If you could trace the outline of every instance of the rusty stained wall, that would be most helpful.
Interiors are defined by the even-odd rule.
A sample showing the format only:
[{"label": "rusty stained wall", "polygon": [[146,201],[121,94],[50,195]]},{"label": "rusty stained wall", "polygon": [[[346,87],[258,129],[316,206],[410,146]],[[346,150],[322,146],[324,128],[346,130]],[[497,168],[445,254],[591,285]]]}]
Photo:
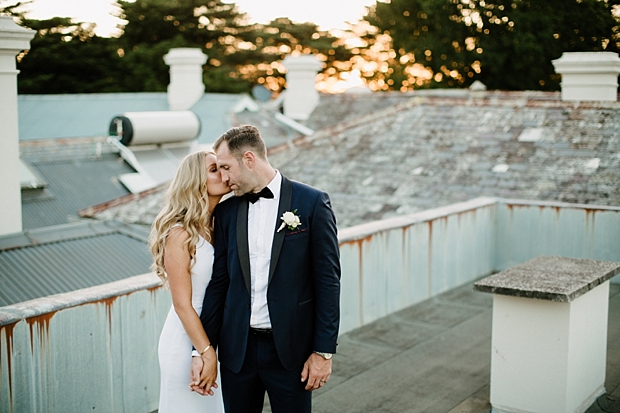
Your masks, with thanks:
[{"label": "rusty stained wall", "polygon": [[[584,258],[607,261],[620,261],[620,208],[548,203],[515,202],[508,201],[497,204],[497,249],[495,266],[497,270],[504,270],[540,255],[553,255],[577,258]],[[620,277],[616,276],[611,283],[620,283]]]},{"label": "rusty stained wall", "polygon": [[420,218],[404,226],[377,231],[371,234],[363,234],[358,238],[349,234],[340,244],[342,271],[341,317],[341,333],[347,332],[387,315],[493,272],[494,268],[494,227],[495,201],[481,203],[475,209],[465,205],[462,209],[448,208],[437,208],[433,218],[425,218],[426,213],[419,213]]},{"label": "rusty stained wall", "polygon": [[16,322],[0,326],[0,413],[37,412],[149,412],[157,409],[159,394],[159,371],[157,355],[157,344],[162,326],[171,303],[168,291],[161,288],[151,288],[23,319]]},{"label": "rusty stained wall", "polygon": [[[342,268],[341,332],[347,332],[458,286],[490,274],[516,265],[540,255],[552,255],[613,261],[620,261],[620,208],[588,206],[563,203],[516,201],[481,198],[464,203],[412,214],[409,222],[399,226],[390,224],[384,229],[374,223],[371,230],[361,231],[358,237],[348,229],[340,244]],[[616,276],[611,283],[620,283],[620,276]]]}]

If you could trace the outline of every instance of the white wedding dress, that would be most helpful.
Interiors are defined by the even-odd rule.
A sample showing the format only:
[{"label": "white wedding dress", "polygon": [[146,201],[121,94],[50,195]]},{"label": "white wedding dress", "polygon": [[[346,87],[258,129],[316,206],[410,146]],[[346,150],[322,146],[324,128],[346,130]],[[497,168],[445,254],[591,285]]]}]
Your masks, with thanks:
[{"label": "white wedding dress", "polygon": [[[159,413],[181,412],[186,413],[224,413],[221,391],[220,387],[214,390],[214,396],[204,396],[189,390],[192,345],[173,306],[169,312],[160,336],[158,351],[161,378],[159,408]],[[197,313],[200,314],[207,285],[211,279],[214,249],[204,238],[200,237],[196,249],[195,264],[191,270],[192,292],[192,304]],[[218,367],[218,385],[220,384]]]}]

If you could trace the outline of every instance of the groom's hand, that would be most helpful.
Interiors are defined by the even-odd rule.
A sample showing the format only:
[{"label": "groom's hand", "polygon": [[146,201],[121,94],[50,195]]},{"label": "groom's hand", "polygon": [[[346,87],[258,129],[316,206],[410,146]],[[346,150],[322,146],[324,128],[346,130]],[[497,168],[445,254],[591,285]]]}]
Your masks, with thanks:
[{"label": "groom's hand", "polygon": [[307,381],[305,389],[312,391],[318,389],[328,382],[332,371],[332,360],[327,360],[315,353],[312,353],[304,365],[301,375],[301,382]]}]

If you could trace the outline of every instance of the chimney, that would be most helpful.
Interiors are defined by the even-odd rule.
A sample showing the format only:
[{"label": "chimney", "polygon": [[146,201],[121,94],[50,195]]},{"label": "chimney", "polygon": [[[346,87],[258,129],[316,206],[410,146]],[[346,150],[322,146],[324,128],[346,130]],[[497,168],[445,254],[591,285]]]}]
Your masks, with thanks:
[{"label": "chimney", "polygon": [[319,94],[315,87],[316,81],[316,74],[321,70],[322,65],[315,55],[302,55],[297,57],[287,56],[282,63],[287,71],[286,79],[287,83],[284,100],[284,115],[296,120],[307,120],[319,101]]},{"label": "chimney", "polygon": [[556,72],[562,75],[561,89],[562,100],[573,101],[617,101],[618,89],[618,76],[620,72],[620,59],[617,53],[611,52],[564,52],[560,58],[552,61]]},{"label": "chimney", "polygon": [[170,83],[168,87],[168,101],[170,110],[175,111],[188,110],[201,98],[204,93],[205,87],[202,79],[203,71],[202,66],[207,62],[207,56],[198,48],[176,48],[171,50],[163,57],[166,64],[170,66]]},{"label": "chimney", "polygon": [[16,55],[22,51],[30,49],[30,41],[36,32],[18,26],[10,16],[0,16],[0,118],[2,122],[0,138],[0,235],[22,232],[21,195],[19,172],[19,145],[17,99],[17,82]]}]

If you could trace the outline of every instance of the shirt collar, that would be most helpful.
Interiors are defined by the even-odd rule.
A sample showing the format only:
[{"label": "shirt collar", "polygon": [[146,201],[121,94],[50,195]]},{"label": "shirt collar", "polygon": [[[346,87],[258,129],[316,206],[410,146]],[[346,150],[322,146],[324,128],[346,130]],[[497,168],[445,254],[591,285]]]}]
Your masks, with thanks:
[{"label": "shirt collar", "polygon": [[274,177],[267,186],[270,189],[274,196],[273,200],[279,200],[281,191],[282,176],[278,170],[276,170],[276,174]]}]

